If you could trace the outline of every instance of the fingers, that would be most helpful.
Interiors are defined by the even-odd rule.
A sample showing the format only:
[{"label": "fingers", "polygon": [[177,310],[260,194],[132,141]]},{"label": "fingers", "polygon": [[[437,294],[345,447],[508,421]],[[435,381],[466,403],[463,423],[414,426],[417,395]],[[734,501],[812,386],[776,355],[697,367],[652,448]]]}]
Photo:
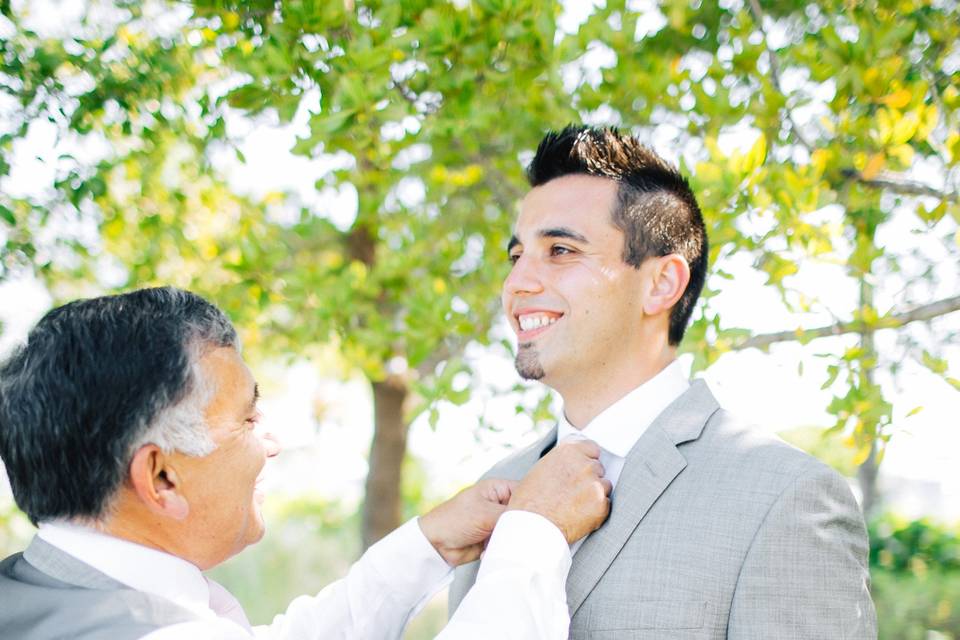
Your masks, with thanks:
[{"label": "fingers", "polygon": [[599,481],[602,486],[604,490],[604,494],[608,497],[611,495],[613,488],[611,481],[606,478],[601,477]]},{"label": "fingers", "polygon": [[558,448],[562,447],[575,449],[582,454],[590,458],[599,459],[601,450],[598,444],[590,440],[582,439],[565,439],[557,445]]},{"label": "fingers", "polygon": [[473,506],[469,513],[459,522],[464,532],[469,532],[470,541],[476,543],[483,542],[491,535],[499,519],[507,509],[506,505],[484,500]]},{"label": "fingers", "polygon": [[498,479],[489,479],[481,481],[484,485],[484,497],[491,502],[496,502],[502,505],[506,505],[510,500],[514,489],[519,484],[516,480]]},{"label": "fingers", "polygon": [[487,540],[485,539],[483,543],[477,544],[462,548],[456,560],[456,566],[476,560],[479,558],[486,545]]},{"label": "fingers", "polygon": [[599,478],[603,478],[605,474],[605,470],[602,464],[598,461],[591,462],[590,468],[593,474],[594,475]]},{"label": "fingers", "polygon": [[490,525],[484,528],[492,529],[500,515],[507,509],[507,505],[502,503],[496,502],[486,501],[482,503],[481,507],[483,514],[483,518],[481,518],[483,524]]}]

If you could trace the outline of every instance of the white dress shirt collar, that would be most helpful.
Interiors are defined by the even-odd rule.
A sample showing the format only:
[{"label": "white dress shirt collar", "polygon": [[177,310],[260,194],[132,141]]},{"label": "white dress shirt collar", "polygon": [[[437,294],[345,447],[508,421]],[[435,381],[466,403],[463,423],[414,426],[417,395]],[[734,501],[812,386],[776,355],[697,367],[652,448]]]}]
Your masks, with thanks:
[{"label": "white dress shirt collar", "polygon": [[679,361],[675,360],[655,376],[635,389],[601,412],[582,429],[576,429],[563,414],[558,424],[558,440],[579,432],[580,436],[596,442],[602,449],[624,459],[640,437],[665,408],[688,389],[690,385],[682,370]]},{"label": "white dress shirt collar", "polygon": [[167,599],[204,617],[216,616],[209,607],[210,593],[207,580],[196,566],[179,557],[106,534],[85,526],[59,520],[40,523],[38,536],[46,542],[117,581],[134,589]]}]

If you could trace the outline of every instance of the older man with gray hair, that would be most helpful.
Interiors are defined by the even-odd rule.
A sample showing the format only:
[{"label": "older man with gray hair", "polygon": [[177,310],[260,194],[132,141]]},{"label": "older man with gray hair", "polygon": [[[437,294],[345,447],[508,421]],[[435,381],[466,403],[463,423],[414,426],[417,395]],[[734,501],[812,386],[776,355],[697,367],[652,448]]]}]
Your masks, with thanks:
[{"label": "older man with gray hair", "polygon": [[251,627],[234,597],[201,574],[259,540],[264,532],[257,481],[266,460],[280,451],[275,440],[258,429],[258,386],[241,357],[236,331],[221,310],[194,294],[167,287],[68,303],[49,312],[30,333],[27,341],[0,369],[0,450],[17,503],[40,530],[27,549],[0,563],[0,639],[35,640],[69,637],[87,639],[398,638],[417,607],[448,580],[452,567],[476,559],[487,544],[478,582],[440,638],[565,638],[569,624],[563,587],[570,564],[569,544],[601,525],[608,511],[610,486],[598,461],[599,449],[591,442],[568,443],[546,456],[522,484],[495,479],[477,483],[418,519],[411,520],[368,550],[345,577],[314,595],[297,598],[271,625]]}]

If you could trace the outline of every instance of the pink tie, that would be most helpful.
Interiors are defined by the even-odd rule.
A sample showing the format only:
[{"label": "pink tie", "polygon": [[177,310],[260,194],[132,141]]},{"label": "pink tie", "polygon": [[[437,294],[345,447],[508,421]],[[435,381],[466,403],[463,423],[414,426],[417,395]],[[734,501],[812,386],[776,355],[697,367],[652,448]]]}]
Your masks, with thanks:
[{"label": "pink tie", "polygon": [[231,620],[249,631],[253,630],[243,610],[242,606],[239,602],[228,590],[218,583],[206,577],[210,594],[209,606],[219,617]]}]

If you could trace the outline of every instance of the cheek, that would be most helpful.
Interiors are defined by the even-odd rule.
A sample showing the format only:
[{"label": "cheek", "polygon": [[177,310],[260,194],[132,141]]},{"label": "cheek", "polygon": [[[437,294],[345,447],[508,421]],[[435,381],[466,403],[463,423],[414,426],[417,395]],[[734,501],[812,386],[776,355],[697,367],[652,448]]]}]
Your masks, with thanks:
[{"label": "cheek", "polygon": [[262,441],[255,435],[251,432],[248,437],[245,449],[244,460],[244,466],[255,481],[266,462],[266,450]]},{"label": "cheek", "polygon": [[265,461],[265,452],[258,439],[252,433],[243,435],[243,439],[232,443],[229,451],[224,451],[225,455],[217,470],[221,482],[233,492],[247,491],[251,489]]}]

